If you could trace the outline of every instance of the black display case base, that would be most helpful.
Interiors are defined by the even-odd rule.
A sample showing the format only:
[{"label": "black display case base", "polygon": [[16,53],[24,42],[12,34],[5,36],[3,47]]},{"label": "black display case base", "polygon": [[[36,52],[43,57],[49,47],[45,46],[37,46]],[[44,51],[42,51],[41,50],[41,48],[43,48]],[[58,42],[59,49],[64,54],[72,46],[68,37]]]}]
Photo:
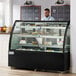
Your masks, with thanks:
[{"label": "black display case base", "polygon": [[33,70],[37,69],[38,70],[53,71],[60,71],[61,72],[66,71],[70,69],[70,53],[57,53],[53,52],[55,53],[51,52],[47,53],[49,52],[39,52],[35,51],[37,52],[23,51],[13,51],[13,55],[12,53],[9,53],[9,58],[8,56],[9,60],[8,65],[11,67],[19,68],[20,69]]}]

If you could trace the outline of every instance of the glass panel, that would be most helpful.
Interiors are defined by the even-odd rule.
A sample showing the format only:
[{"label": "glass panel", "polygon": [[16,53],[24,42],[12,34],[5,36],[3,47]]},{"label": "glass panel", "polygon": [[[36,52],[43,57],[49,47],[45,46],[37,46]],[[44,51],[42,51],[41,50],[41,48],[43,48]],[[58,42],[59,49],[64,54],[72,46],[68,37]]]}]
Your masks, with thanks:
[{"label": "glass panel", "polygon": [[35,51],[46,52],[50,52],[63,53],[63,44],[64,40],[63,42],[65,30],[67,25],[67,22],[16,22],[15,25],[12,36],[11,43],[11,49],[13,49],[25,51]]},{"label": "glass panel", "polygon": [[63,53],[63,43],[64,35],[66,27],[65,22],[64,24],[62,23],[59,24],[58,22],[48,22],[47,24],[46,22],[44,26],[41,26],[41,30],[43,30],[43,32],[42,37],[46,37],[44,39],[45,51],[48,52],[54,52]]},{"label": "glass panel", "polygon": [[64,52],[70,52],[70,27],[68,27],[65,40]]}]

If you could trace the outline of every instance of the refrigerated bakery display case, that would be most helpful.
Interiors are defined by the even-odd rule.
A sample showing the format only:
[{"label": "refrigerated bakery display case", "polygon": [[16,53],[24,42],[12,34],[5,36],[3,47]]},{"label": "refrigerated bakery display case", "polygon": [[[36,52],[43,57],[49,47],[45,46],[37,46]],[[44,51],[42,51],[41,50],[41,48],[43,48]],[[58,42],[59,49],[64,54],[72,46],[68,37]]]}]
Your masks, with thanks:
[{"label": "refrigerated bakery display case", "polygon": [[27,69],[40,69],[56,71],[66,71],[70,69],[70,25],[69,27],[70,22],[68,21],[30,21],[16,20],[13,26],[12,33],[11,31],[9,45],[8,61],[8,65],[11,67]]}]

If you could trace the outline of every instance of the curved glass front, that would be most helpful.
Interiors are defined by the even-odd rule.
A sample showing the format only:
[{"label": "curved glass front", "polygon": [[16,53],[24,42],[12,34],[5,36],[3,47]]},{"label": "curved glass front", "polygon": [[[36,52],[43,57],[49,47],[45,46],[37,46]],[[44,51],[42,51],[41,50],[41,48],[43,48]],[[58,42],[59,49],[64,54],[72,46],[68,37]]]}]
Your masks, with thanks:
[{"label": "curved glass front", "polygon": [[59,21],[61,22],[57,21],[59,22],[55,21],[57,22],[53,21],[52,22],[50,21],[47,22],[41,21],[36,22],[32,21],[16,21],[14,27],[14,28],[11,35],[10,50],[13,50],[20,51],[18,50],[23,51],[33,51],[46,52],[50,52],[63,53],[63,50],[64,36],[67,24],[69,23],[67,22],[63,22]]},{"label": "curved glass front", "polygon": [[64,47],[64,53],[69,52],[70,52],[70,26],[68,26],[66,30],[65,34]]}]

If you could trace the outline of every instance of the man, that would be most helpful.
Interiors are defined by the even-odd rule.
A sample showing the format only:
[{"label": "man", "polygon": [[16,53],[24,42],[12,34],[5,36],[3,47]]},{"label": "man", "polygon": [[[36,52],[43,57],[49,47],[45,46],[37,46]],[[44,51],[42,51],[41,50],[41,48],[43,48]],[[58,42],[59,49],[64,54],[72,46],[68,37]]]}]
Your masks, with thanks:
[{"label": "man", "polygon": [[50,11],[47,7],[45,10],[44,8],[44,13],[45,17],[41,19],[44,21],[54,21],[55,19],[51,16],[50,15]]}]

